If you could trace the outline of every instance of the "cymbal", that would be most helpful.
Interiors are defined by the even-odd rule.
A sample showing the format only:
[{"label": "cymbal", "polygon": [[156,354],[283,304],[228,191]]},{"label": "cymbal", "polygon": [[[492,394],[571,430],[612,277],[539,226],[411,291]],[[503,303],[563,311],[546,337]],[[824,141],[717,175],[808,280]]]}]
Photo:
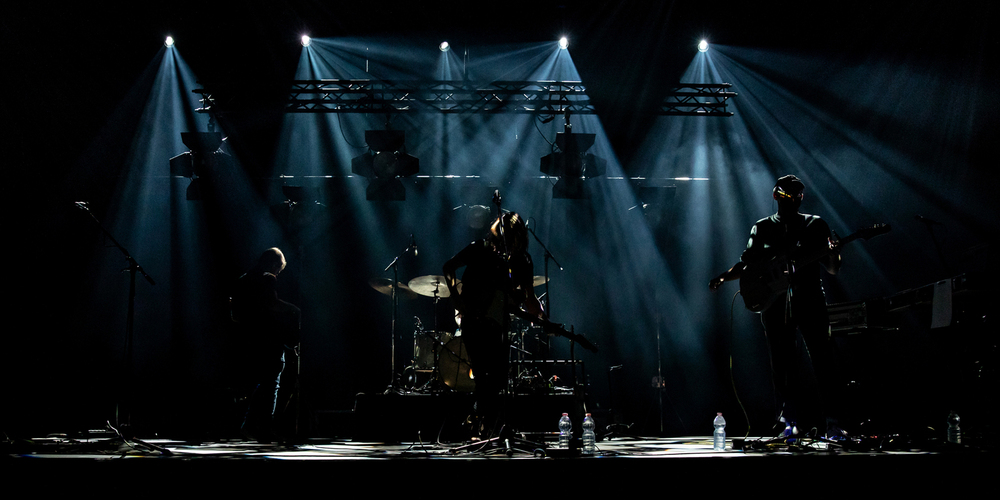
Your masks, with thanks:
[{"label": "cymbal", "polygon": [[[392,280],[387,278],[373,278],[369,280],[369,285],[374,289],[380,293],[391,296],[392,294]],[[397,282],[397,296],[402,299],[409,300],[417,298],[419,295],[415,293],[405,284]]]},{"label": "cymbal", "polygon": [[414,278],[409,281],[408,285],[411,290],[417,294],[429,297],[436,297],[445,298],[450,297],[450,291],[448,287],[444,276],[432,275],[427,275]]}]

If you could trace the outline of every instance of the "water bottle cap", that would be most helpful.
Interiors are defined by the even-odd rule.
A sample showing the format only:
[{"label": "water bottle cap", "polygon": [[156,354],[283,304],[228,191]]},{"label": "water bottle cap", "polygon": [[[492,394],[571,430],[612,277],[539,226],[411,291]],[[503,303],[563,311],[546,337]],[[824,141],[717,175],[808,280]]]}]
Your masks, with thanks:
[{"label": "water bottle cap", "polygon": [[562,413],[563,416],[568,416],[568,413]]},{"label": "water bottle cap", "polygon": [[722,412],[717,412],[717,414],[718,416],[722,416]]}]

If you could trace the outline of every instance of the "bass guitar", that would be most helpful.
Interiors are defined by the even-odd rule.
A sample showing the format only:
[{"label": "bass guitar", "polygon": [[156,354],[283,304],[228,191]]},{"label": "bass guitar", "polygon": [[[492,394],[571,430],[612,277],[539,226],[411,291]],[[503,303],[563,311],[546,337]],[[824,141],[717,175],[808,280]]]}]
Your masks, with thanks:
[{"label": "bass guitar", "polygon": [[[766,309],[780,297],[786,293],[789,286],[789,279],[795,265],[802,266],[818,260],[830,253],[833,249],[820,251],[804,259],[796,259],[793,263],[785,256],[779,256],[763,262],[754,264],[747,264],[740,275],[740,294],[743,298],[745,307],[752,312],[759,313]],[[839,240],[834,244],[834,248],[839,248],[859,238],[866,240],[886,233],[891,230],[891,226],[887,224],[876,224],[870,227],[861,229]]]},{"label": "bass guitar", "polygon": [[575,333],[566,329],[563,324],[556,323],[546,319],[535,316],[519,308],[509,308],[510,312],[516,316],[541,326],[544,332],[548,334],[561,336],[578,343],[582,347],[594,353],[598,353],[598,347],[583,336]]}]

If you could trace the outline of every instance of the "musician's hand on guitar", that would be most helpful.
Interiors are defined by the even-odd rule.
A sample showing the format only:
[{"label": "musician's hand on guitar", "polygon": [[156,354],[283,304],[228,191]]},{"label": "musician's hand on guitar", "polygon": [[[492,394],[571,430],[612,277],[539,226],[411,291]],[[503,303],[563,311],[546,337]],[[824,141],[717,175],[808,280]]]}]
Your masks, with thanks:
[{"label": "musician's hand on guitar", "polygon": [[840,247],[840,239],[836,232],[837,231],[832,231],[832,236],[828,240],[828,245],[830,250],[834,252],[839,251]]},{"label": "musician's hand on guitar", "polygon": [[834,275],[838,273],[841,265],[841,258],[840,251],[841,241],[835,231],[831,231],[832,236],[828,238],[828,254],[819,261],[829,274]]},{"label": "musician's hand on guitar", "polygon": [[717,278],[712,279],[709,284],[709,287],[711,291],[715,291],[723,284],[725,280],[720,277],[715,277]]},{"label": "musician's hand on guitar", "polygon": [[450,296],[453,306],[456,311],[456,318],[461,318],[463,313],[465,309],[465,303],[460,294],[456,292],[452,292]]},{"label": "musician's hand on guitar", "polygon": [[715,291],[726,281],[738,279],[741,277],[742,273],[746,266],[743,262],[738,262],[725,272],[714,278],[710,281],[709,286],[710,290]]}]

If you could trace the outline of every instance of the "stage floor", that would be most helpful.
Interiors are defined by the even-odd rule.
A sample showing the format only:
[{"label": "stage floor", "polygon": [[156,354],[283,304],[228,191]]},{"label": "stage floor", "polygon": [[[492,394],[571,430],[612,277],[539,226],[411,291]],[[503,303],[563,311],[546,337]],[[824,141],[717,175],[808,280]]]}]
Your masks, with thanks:
[{"label": "stage floor", "polygon": [[[726,451],[713,451],[711,436],[664,438],[617,438],[599,441],[597,454],[586,455],[579,451],[560,448],[553,442],[526,441],[521,446],[514,442],[510,449],[500,443],[459,442],[453,443],[411,442],[398,444],[347,440],[313,439],[297,444],[260,443],[246,440],[230,440],[197,443],[166,439],[123,440],[106,438],[75,439],[62,436],[52,436],[9,444],[9,457],[62,458],[101,460],[116,460],[153,457],[184,460],[215,459],[303,460],[316,461],[328,460],[447,459],[451,458],[467,460],[495,458],[526,459],[553,459],[638,458],[681,459],[704,458],[729,459],[766,456],[903,455],[936,455],[942,452],[925,450],[889,451],[847,449],[843,446],[815,440],[801,440],[798,445],[789,445],[781,442],[769,443],[762,438],[750,438],[743,442],[747,450],[733,449],[733,440],[727,440]],[[539,436],[524,436],[535,440]]]},{"label": "stage floor", "polygon": [[730,439],[725,452],[712,451],[711,436],[664,438],[621,438],[599,441],[599,454],[585,457],[574,451],[556,449],[551,441],[547,450],[517,451],[508,456],[503,449],[453,451],[454,447],[469,443],[388,443],[317,439],[293,445],[265,444],[240,440],[197,443],[166,439],[150,439],[126,444],[116,439],[72,439],[62,436],[5,442],[5,474],[8,478],[45,476],[58,479],[60,485],[77,484],[73,481],[98,481],[114,491],[181,487],[204,491],[260,493],[259,488],[277,486],[308,493],[363,491],[371,493],[401,493],[461,494],[483,486],[592,495],[600,489],[625,495],[644,483],[663,489],[715,492],[799,484],[813,490],[841,494],[859,489],[865,492],[922,492],[929,484],[964,488],[990,479],[996,453],[968,446],[952,446],[935,449],[903,449],[863,450],[859,441],[850,448],[819,442],[768,446],[754,438],[747,441],[750,451],[734,450]]}]

